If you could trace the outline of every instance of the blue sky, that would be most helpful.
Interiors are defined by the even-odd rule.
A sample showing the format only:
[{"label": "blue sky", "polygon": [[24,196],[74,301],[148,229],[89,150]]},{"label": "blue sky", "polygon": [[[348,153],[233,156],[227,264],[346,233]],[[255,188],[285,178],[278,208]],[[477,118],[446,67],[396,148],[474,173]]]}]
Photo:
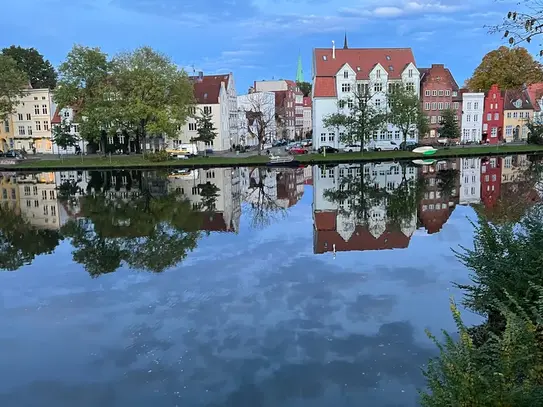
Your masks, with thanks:
[{"label": "blue sky", "polygon": [[444,63],[450,67],[460,85],[470,75],[485,53],[504,43],[499,35],[490,35],[484,26],[499,23],[509,9],[515,9],[515,2],[483,0],[345,0],[338,2],[327,0],[70,0],[15,0],[3,4],[3,15],[8,16],[25,16],[25,18],[7,18],[3,20],[0,46],[18,45],[36,48],[56,65],[61,62],[74,43],[100,47],[108,53],[149,45],[169,55],[179,66],[211,73],[234,72],[238,93],[245,93],[252,80],[279,78],[295,78],[298,53],[302,55],[306,81],[310,79],[312,47],[331,47],[331,39],[341,46],[345,30],[351,47],[412,47],[419,67],[435,63]]}]

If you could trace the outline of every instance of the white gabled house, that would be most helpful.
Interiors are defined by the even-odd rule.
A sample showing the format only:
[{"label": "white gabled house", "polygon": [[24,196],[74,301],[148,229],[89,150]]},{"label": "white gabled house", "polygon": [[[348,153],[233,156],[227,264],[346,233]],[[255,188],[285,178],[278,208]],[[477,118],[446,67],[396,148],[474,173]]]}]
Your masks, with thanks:
[{"label": "white gabled house", "polygon": [[[75,120],[76,111],[70,107],[60,109],[57,107],[51,121],[52,127],[52,154],[75,154],[78,148],[82,154],[86,154],[88,152],[88,142],[82,139],[79,133],[79,125]],[[70,129],[70,134],[74,135],[77,140],[77,145],[64,148],[59,147],[54,141],[55,127],[64,125]]]},{"label": "white gabled house", "polygon": [[[350,107],[346,102],[342,107],[340,101],[352,98],[357,91],[368,91],[375,107],[386,109],[387,103],[387,94],[395,84],[401,84],[407,88],[413,90],[420,98],[420,73],[416,66],[411,48],[366,48],[350,49],[345,45],[343,49],[336,49],[333,44],[332,48],[320,48],[314,49],[313,58],[313,87],[312,91],[313,105],[312,117],[313,121],[313,146],[317,148],[324,145],[340,148],[345,146],[340,140],[343,130],[325,127],[323,121],[329,115],[340,112],[347,113]],[[388,124],[385,128],[374,133],[373,138],[377,140],[391,140],[400,143],[403,139],[400,130],[395,126]],[[415,131],[408,139],[417,141],[418,137]]]}]

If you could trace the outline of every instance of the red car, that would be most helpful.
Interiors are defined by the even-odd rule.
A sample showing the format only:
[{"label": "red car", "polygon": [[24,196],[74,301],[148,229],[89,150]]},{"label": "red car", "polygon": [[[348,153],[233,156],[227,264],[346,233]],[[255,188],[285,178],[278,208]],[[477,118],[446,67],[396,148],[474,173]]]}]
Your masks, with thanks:
[{"label": "red car", "polygon": [[298,146],[294,146],[296,147],[292,147],[289,151],[289,153],[295,155],[302,154],[306,154],[308,153],[308,149],[304,147]]}]

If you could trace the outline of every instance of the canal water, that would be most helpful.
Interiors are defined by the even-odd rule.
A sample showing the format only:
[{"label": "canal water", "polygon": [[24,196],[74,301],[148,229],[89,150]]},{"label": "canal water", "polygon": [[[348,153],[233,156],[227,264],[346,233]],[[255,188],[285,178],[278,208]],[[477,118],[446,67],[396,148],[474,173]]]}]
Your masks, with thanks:
[{"label": "canal water", "polygon": [[[455,331],[448,304],[452,297],[461,302],[461,294],[452,284],[469,282],[469,271],[457,260],[454,251],[471,248],[478,215],[497,223],[519,220],[526,209],[540,201],[540,159],[528,156],[460,158],[441,161],[330,165],[290,169],[268,168],[223,168],[150,172],[128,171],[80,171],[0,174],[0,349],[0,405],[21,407],[228,406],[336,406],[409,407],[418,405],[418,391],[426,386],[421,369],[437,352],[424,330],[440,335],[441,329]],[[467,324],[478,323],[478,315],[462,314]]]}]

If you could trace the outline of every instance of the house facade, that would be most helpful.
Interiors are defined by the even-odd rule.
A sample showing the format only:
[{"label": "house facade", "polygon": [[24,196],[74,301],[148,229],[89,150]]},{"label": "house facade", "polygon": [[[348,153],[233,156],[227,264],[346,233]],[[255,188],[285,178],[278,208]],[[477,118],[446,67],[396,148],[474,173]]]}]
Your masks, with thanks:
[{"label": "house facade", "polygon": [[70,134],[72,134],[77,141],[75,145],[64,148],[60,147],[53,141],[52,149],[53,154],[75,154],[78,148],[83,155],[87,153],[88,142],[82,139],[79,133],[79,125],[75,120],[76,111],[71,107],[59,109],[58,106],[51,121],[53,135],[52,137],[54,140],[54,131],[56,126],[65,126],[65,130],[69,130]]},{"label": "house facade", "polygon": [[506,90],[504,98],[504,112],[503,110],[504,120],[503,124],[504,132],[504,140],[507,142],[512,142],[526,140],[528,136],[528,130],[527,123],[533,115],[534,109],[533,105],[525,88],[519,88],[521,89]]},{"label": "house facade", "polygon": [[428,132],[420,142],[431,141],[440,135],[438,132],[442,119],[442,111],[450,109],[454,110],[457,122],[461,115],[461,104],[456,99],[458,96],[459,88],[450,70],[442,64],[432,64],[431,68],[418,68],[421,74],[420,87],[420,95],[423,110],[427,117],[428,121]]},{"label": "house facade", "polygon": [[307,134],[312,130],[312,101],[311,97],[303,97],[303,138],[307,138]]},{"label": "house facade", "polygon": [[502,178],[501,167],[502,159],[499,157],[484,157],[481,161],[481,200],[486,208],[493,208],[500,196],[500,190]]},{"label": "house facade", "polygon": [[[236,144],[247,146],[257,146],[259,142],[257,135],[259,130],[259,123],[265,126],[265,142],[273,142],[276,138],[276,122],[275,118],[276,114],[275,105],[276,95],[272,92],[255,92],[244,95],[237,96],[238,114],[238,132]],[[262,113],[262,121],[256,120],[255,114]]]},{"label": "house facade", "polygon": [[527,91],[531,101],[534,109],[533,116],[533,121],[539,124],[543,124],[543,83],[535,83],[527,86]]},{"label": "house facade", "polygon": [[[332,48],[318,48],[313,51],[313,86],[312,91],[313,107],[312,122],[313,129],[313,147],[330,146],[336,148],[343,148],[345,144],[340,140],[344,134],[344,129],[329,128],[324,125],[325,118],[331,114],[338,113],[349,114],[350,108],[349,103],[342,103],[340,108],[340,101],[352,100],[357,91],[367,89],[371,96],[371,102],[376,108],[385,110],[387,104],[386,100],[388,91],[396,84],[402,84],[420,96],[420,74],[415,65],[415,60],[411,48],[382,48],[336,49],[334,45]],[[387,124],[383,129],[373,134],[373,139],[401,141],[402,135],[397,127]],[[407,136],[407,140],[417,140],[418,136],[415,131]]]},{"label": "house facade", "polygon": [[503,135],[504,92],[500,89],[498,85],[494,84],[485,95],[484,104],[483,124],[482,135],[482,140],[491,144],[498,144]]},{"label": "house facade", "polygon": [[196,104],[191,110],[191,115],[185,124],[180,127],[177,136],[166,139],[166,148],[175,149],[181,144],[185,144],[192,143],[194,138],[198,137],[197,126],[197,118],[204,113],[209,113],[212,117],[212,122],[217,134],[212,143],[197,142],[196,144],[199,151],[207,149],[211,149],[215,151],[224,151],[229,150],[232,145],[236,142],[238,132],[237,127],[238,118],[237,99],[234,81],[232,73],[221,75],[204,75],[201,71],[197,76],[191,77],[194,85],[194,93]]},{"label": "house facade", "polygon": [[290,140],[294,140],[298,134],[302,133],[303,121],[299,121],[301,116],[303,120],[303,94],[293,80],[281,80],[259,81],[255,81],[253,89],[257,92],[274,92],[276,96],[277,133],[279,138]]},{"label": "house facade", "polygon": [[0,120],[0,151],[6,152],[7,151],[14,148],[14,136],[13,117],[9,114],[4,120]]},{"label": "house facade", "polygon": [[479,143],[482,139],[483,120],[484,108],[484,102],[485,94],[480,92],[476,93],[466,92],[462,92],[462,110],[461,133],[461,142],[472,142]]},{"label": "house facade", "polygon": [[52,99],[53,95],[51,90],[47,89],[27,89],[19,100],[15,111],[12,115],[13,131],[13,148],[19,150],[24,150],[29,153],[38,153],[51,154],[53,151],[52,144],[51,119],[54,112],[54,104]]}]

